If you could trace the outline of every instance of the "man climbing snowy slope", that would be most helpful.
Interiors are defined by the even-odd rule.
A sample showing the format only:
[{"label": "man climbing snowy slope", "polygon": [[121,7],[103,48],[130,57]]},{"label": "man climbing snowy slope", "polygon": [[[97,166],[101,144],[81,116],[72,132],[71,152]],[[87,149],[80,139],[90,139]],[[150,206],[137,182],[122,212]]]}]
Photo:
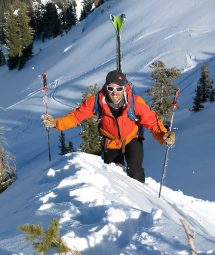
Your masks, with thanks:
[{"label": "man climbing snowy slope", "polygon": [[124,164],[124,158],[127,166],[127,175],[144,183],[145,179],[144,169],[142,168],[143,156],[143,138],[140,130],[142,126],[151,131],[153,135],[160,144],[174,144],[175,138],[174,132],[167,131],[155,112],[151,111],[149,107],[145,102],[143,98],[133,93],[124,73],[117,70],[113,70],[107,74],[105,84],[97,96],[92,96],[83,101],[80,106],[63,117],[55,118],[47,114],[42,116],[42,121],[46,128],[55,128],[58,130],[64,130],[76,127],[79,124],[84,120],[92,117],[97,114],[95,105],[98,105],[99,117],[100,121],[99,126],[99,130],[102,135],[103,158],[105,163],[109,163],[113,162],[119,164]]}]

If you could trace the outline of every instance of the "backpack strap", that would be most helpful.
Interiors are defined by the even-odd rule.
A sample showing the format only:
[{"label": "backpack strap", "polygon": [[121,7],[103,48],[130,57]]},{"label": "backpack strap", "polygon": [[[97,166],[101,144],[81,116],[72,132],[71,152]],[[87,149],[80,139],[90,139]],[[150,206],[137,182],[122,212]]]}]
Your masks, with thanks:
[{"label": "backpack strap", "polygon": [[138,121],[139,120],[136,115],[134,111],[134,95],[133,92],[130,100],[130,107],[128,111],[128,115],[130,119],[134,121]]},{"label": "backpack strap", "polygon": [[[138,120],[139,122],[139,118],[136,115],[134,109],[134,96],[136,93],[133,87],[132,88],[132,95],[130,101],[130,107],[128,111],[128,117],[132,120],[137,122]],[[144,136],[144,127],[141,125],[139,125],[139,128],[138,135],[143,138]]]},{"label": "backpack strap", "polygon": [[101,115],[101,108],[99,102],[99,92],[98,92],[95,97],[94,108],[94,113],[97,117],[99,119]]}]

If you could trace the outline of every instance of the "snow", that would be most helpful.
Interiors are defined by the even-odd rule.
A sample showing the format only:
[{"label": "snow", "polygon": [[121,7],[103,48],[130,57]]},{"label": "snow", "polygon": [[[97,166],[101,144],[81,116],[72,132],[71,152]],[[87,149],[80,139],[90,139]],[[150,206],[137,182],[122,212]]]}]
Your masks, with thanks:
[{"label": "snow", "polygon": [[83,7],[82,4],[82,0],[77,0],[75,1],[76,3],[76,10],[78,21],[80,19],[81,13]]},{"label": "snow", "polygon": [[[31,245],[25,241],[23,233],[17,230],[18,225],[26,223],[41,224],[47,228],[52,218],[58,218],[60,222],[60,232],[66,242],[71,248],[75,247],[84,255],[98,254],[127,255],[161,255],[189,254],[189,249],[183,227],[179,219],[186,219],[194,232],[198,255],[215,254],[215,204],[214,171],[215,159],[213,153],[215,149],[214,132],[215,121],[214,104],[206,104],[204,109],[197,114],[189,111],[200,74],[201,64],[207,64],[211,78],[215,80],[215,30],[214,1],[184,0],[166,1],[150,0],[116,1],[110,0],[98,8],[85,20],[81,22],[66,35],[44,42],[34,42],[34,56],[21,71],[8,71],[6,66],[0,67],[0,124],[5,128],[9,149],[16,157],[18,179],[4,193],[0,194],[0,255],[31,255],[35,254]],[[48,94],[49,114],[56,116],[63,116],[80,101],[82,91],[96,83],[101,87],[104,83],[106,73],[116,67],[115,54],[115,31],[109,20],[109,13],[116,15],[125,13],[127,18],[122,30],[122,67],[141,95],[148,101],[145,91],[152,83],[150,79],[150,64],[157,59],[164,61],[168,67],[177,66],[183,73],[176,82],[180,89],[179,108],[176,113],[173,127],[176,134],[176,144],[170,151],[166,179],[160,198],[158,198],[159,186],[165,149],[154,140],[150,133],[146,131],[146,139],[144,143],[144,166],[147,177],[146,184],[142,184],[128,177],[122,168],[113,164],[105,165],[100,157],[79,152],[68,154],[64,156],[59,156],[59,132],[54,130],[50,131],[52,161],[48,162],[47,134],[40,122],[40,117],[44,112],[41,73],[48,73]],[[76,148],[80,145],[79,127],[65,132],[67,140],[71,140]]]}]

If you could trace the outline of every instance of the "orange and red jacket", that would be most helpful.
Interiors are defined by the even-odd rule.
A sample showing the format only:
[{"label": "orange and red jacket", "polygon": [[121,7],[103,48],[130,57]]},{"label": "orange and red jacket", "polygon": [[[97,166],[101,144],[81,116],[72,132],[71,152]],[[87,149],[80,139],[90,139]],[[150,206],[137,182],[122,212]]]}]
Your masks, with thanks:
[{"label": "orange and red jacket", "polygon": [[[155,138],[162,144],[164,144],[163,136],[167,131],[167,130],[162,123],[158,118],[156,113],[150,110],[148,106],[145,102],[143,98],[137,95],[132,95],[130,86],[128,85],[125,87],[127,95],[127,104],[123,108],[122,115],[115,119],[105,99],[105,87],[99,93],[99,104],[101,109],[99,129],[104,138],[103,144],[105,140],[105,147],[112,149],[119,149],[128,143],[134,138],[138,136],[139,125],[142,125],[146,128],[150,130]],[[65,116],[64,117],[56,118],[56,129],[61,130],[65,130],[76,126],[86,119],[93,117],[97,113],[94,113],[94,107],[96,96],[91,96],[82,102],[79,108],[72,111]],[[130,107],[130,102],[131,96],[135,97],[134,98],[134,110],[137,117],[139,121],[134,121],[130,119],[128,115],[128,111]]]}]

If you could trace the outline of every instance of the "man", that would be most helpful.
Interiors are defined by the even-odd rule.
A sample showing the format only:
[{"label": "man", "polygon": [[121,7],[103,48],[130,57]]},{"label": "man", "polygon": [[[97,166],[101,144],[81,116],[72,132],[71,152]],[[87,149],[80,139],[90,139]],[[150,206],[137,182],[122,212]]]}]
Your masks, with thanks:
[{"label": "man", "polygon": [[[55,118],[49,115],[43,115],[41,119],[46,128],[52,127],[58,130],[65,130],[76,126],[86,119],[95,116],[94,107],[97,99],[100,109],[100,119],[99,130],[103,137],[102,144],[104,151],[104,163],[113,163],[124,164],[124,157],[126,162],[128,176],[144,183],[145,179],[144,169],[142,168],[143,154],[143,147],[142,138],[140,137],[139,130],[141,125],[150,130],[159,143],[169,145],[174,144],[175,134],[167,130],[158,118],[156,113],[150,110],[144,99],[137,95],[133,95],[131,88],[126,78],[125,74],[117,70],[113,70],[107,74],[105,84],[99,93],[97,98],[96,96],[92,96],[83,101],[80,107],[72,111],[63,117]],[[131,106],[132,97],[134,110],[137,120],[133,120],[130,118],[128,113]]]}]

